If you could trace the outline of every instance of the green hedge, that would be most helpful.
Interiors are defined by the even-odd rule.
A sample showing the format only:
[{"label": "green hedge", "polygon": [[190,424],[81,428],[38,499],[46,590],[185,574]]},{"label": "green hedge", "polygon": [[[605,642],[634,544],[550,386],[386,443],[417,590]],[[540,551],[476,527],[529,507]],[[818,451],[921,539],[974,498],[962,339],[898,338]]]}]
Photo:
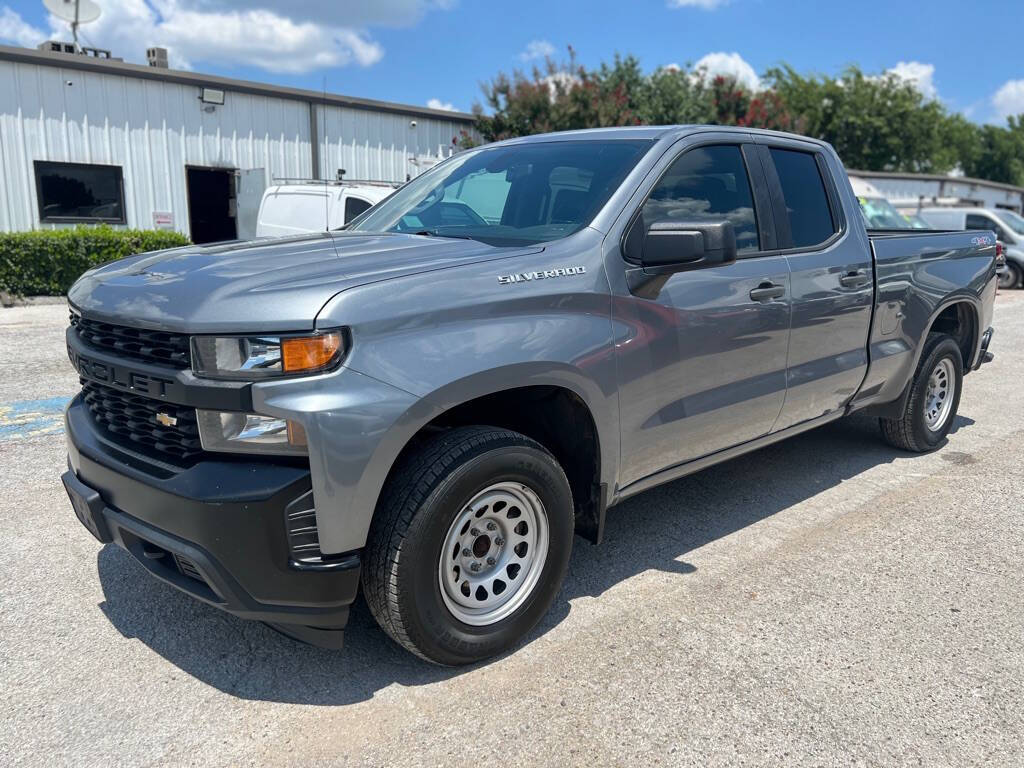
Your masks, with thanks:
[{"label": "green hedge", "polygon": [[184,236],[174,231],[124,230],[103,226],[94,227],[80,226],[72,229],[45,230],[14,233],[0,233],[0,291],[18,296],[59,295],[66,293],[75,280],[87,269],[117,259],[143,252],[186,245],[190,241]]}]

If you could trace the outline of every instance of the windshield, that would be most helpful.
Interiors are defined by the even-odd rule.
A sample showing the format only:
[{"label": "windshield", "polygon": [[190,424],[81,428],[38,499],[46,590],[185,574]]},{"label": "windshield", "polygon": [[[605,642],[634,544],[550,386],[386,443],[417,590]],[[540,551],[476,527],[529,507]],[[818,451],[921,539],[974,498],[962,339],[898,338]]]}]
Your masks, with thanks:
[{"label": "windshield", "polygon": [[621,140],[596,141],[588,140],[533,143],[487,148],[464,152],[418,177],[349,225],[349,231],[405,233],[476,239],[493,245],[529,245],[562,238],[586,227],[643,154],[653,144],[649,141]]},{"label": "windshield", "polygon": [[865,197],[859,197],[860,206],[868,224],[868,228],[875,229],[911,229],[911,223],[902,215],[896,209],[887,199],[876,197],[869,198]]},{"label": "windshield", "polygon": [[1024,217],[1010,210],[1002,209],[997,212],[997,216],[1012,230],[1018,234],[1024,234]]}]

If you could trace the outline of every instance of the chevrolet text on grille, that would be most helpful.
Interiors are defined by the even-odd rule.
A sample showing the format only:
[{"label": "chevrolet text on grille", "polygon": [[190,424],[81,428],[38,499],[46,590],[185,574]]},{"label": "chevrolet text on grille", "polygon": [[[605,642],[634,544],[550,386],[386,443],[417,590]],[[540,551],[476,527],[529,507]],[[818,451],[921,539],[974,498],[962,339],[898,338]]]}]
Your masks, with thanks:
[{"label": "chevrolet text on grille", "polygon": [[540,271],[535,271],[498,276],[499,283],[505,285],[542,279],[584,274],[586,270],[585,266],[579,265]]}]

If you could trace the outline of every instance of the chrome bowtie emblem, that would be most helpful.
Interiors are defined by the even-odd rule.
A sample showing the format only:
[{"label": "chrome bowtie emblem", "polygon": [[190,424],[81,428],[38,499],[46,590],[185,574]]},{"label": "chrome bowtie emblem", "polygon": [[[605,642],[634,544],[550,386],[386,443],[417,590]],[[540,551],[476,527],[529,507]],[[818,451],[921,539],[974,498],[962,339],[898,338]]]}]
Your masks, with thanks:
[{"label": "chrome bowtie emblem", "polygon": [[177,418],[163,412],[158,412],[155,417],[156,421],[161,425],[167,427],[176,426],[177,422]]}]

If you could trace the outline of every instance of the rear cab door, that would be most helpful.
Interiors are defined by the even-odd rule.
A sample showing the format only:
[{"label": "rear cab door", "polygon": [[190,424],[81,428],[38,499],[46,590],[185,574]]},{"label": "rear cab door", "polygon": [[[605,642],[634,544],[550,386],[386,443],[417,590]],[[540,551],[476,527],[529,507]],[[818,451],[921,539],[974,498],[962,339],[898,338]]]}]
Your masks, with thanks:
[{"label": "rear cab door", "polygon": [[868,367],[868,343],[874,300],[874,266],[865,228],[859,216],[845,214],[857,208],[844,171],[835,156],[820,145],[793,139],[759,135],[755,137],[772,201],[778,244],[790,267],[792,318],[787,365],[786,401],[775,429],[783,429],[842,410],[861,387]]}]

